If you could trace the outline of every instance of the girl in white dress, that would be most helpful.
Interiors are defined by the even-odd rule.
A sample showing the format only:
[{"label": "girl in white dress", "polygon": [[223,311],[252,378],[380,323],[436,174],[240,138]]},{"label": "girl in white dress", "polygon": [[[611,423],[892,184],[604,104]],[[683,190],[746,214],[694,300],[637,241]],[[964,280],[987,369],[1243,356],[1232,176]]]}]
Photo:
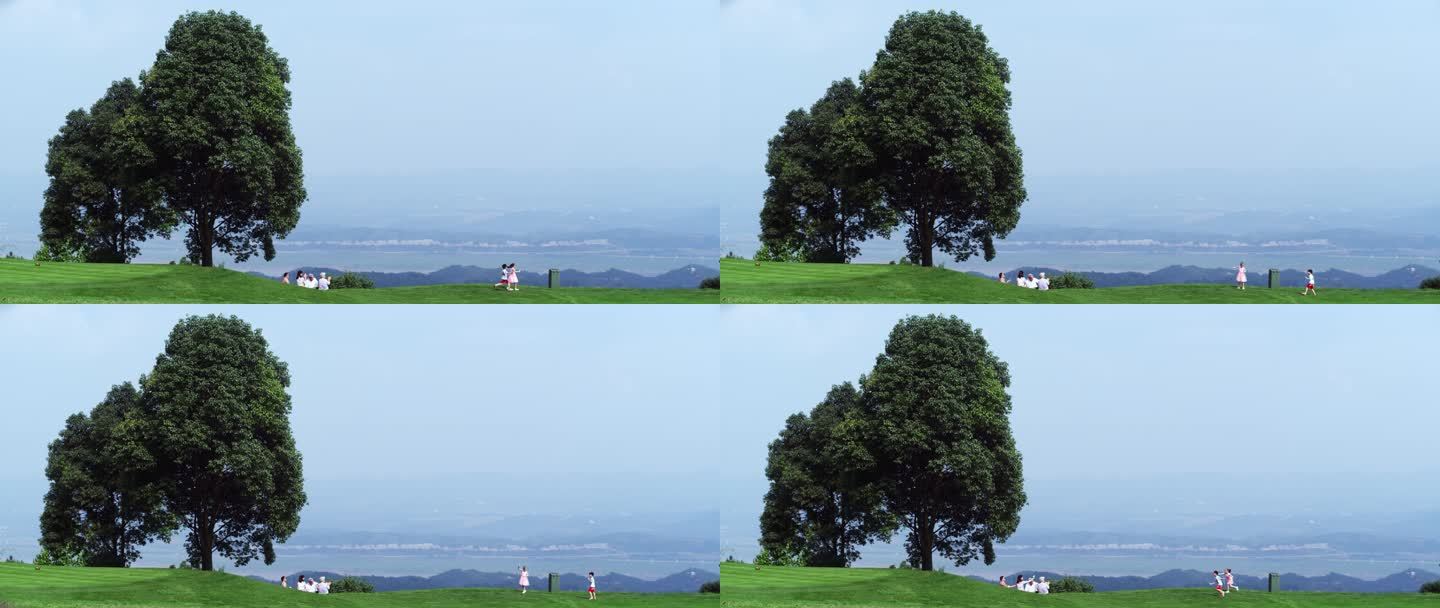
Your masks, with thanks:
[{"label": "girl in white dress", "polygon": [[518,272],[514,263],[511,263],[509,268],[507,280],[508,280],[507,290],[514,291],[519,291],[519,285]]},{"label": "girl in white dress", "polygon": [[1246,270],[1243,261],[1239,264],[1236,277],[1237,289],[1244,290],[1246,286],[1247,280]]},{"label": "girl in white dress", "polygon": [[528,591],[529,582],[528,579],[528,572],[526,567],[522,566],[520,570],[519,585],[523,595]]}]

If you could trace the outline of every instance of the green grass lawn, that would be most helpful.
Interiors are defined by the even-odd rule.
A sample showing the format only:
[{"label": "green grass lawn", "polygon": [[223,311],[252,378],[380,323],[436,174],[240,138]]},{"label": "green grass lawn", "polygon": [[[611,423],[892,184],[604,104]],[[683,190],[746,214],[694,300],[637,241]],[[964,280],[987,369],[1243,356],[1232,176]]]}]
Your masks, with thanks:
[{"label": "green grass lawn", "polygon": [[521,606],[548,607],[612,606],[624,608],[647,608],[703,606],[721,606],[718,594],[607,594],[602,587],[597,601],[588,601],[584,592],[571,591],[550,593],[533,590],[522,597],[518,591],[493,589],[456,589],[365,594],[308,594],[227,574],[186,570],[122,568],[107,569],[43,567],[39,572],[27,564],[0,564],[0,600],[13,608],[176,608],[180,607],[277,608],[321,606],[353,608],[476,607],[512,608]]},{"label": "green grass lawn", "polygon": [[1269,289],[1253,285],[1243,292],[1230,285],[1166,285],[1077,290],[1040,291],[1020,288],[950,270],[903,265],[856,264],[754,263],[748,260],[725,259],[721,261],[722,299],[725,303],[1069,303],[1116,304],[1165,303],[1179,304],[1240,303],[1262,304],[1299,303],[1388,304],[1392,303],[1440,304],[1440,290],[1416,290],[1325,289],[1321,282],[1319,296],[1301,296],[1299,287]]},{"label": "green grass lawn", "polygon": [[183,265],[127,264],[42,263],[38,268],[29,260],[0,260],[0,303],[354,303],[365,304],[462,303],[522,303],[526,304],[565,303],[626,304],[641,303],[720,303],[718,290],[685,289],[681,290],[583,288],[550,288],[522,285],[519,292],[510,292],[487,285],[447,285],[359,290],[310,290],[224,269]]},{"label": "green grass lawn", "polygon": [[1403,608],[1413,606],[1440,607],[1440,595],[1402,594],[1272,593],[1255,590],[1234,592],[1222,600],[1200,580],[1194,589],[1182,589],[1076,594],[1033,595],[942,573],[887,569],[762,567],[758,572],[751,565],[727,563],[721,565],[724,605],[728,608],[808,608],[831,607],[876,608],[911,608],[939,606],[970,606],[994,608],[1034,607],[1097,608],[1182,608],[1194,606],[1227,606],[1345,608]]}]

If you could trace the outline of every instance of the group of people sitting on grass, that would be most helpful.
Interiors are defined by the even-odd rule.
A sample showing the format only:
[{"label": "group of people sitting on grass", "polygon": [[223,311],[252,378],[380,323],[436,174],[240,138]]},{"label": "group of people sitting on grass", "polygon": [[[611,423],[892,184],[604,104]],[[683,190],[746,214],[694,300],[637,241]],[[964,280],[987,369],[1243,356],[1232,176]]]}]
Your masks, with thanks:
[{"label": "group of people sitting on grass", "polygon": [[[1016,274],[1015,285],[1024,288],[1043,290],[1050,290],[1050,282],[1045,273],[1041,272],[1038,278],[1033,274],[1028,275],[1022,270],[1017,270]],[[1009,284],[1009,280],[1005,273],[1001,272],[998,279],[1001,284]]]},{"label": "group of people sitting on grass", "polygon": [[[295,589],[303,592],[321,594],[329,594],[331,583],[322,575],[318,580],[313,577],[307,579],[302,573],[298,578]],[[290,588],[287,577],[283,574],[280,580],[280,585],[284,588]]]},{"label": "group of people sitting on grass", "polygon": [[508,291],[519,291],[519,284],[518,271],[514,263],[501,264],[501,275],[500,279],[495,285],[496,288],[504,287]]},{"label": "group of people sitting on grass", "polygon": [[[322,290],[329,290],[330,286],[330,279],[325,272],[321,272],[318,278],[313,274],[304,272],[298,269],[295,273],[296,278],[294,284],[306,288]],[[281,284],[291,284],[290,273],[286,272],[282,275]]]},{"label": "group of people sitting on grass", "polygon": [[[1313,269],[1306,269],[1306,284],[1300,295],[1317,295],[1315,288],[1315,275]],[[1237,288],[1244,291],[1248,282],[1247,273],[1243,260],[1236,269],[1237,273],[1236,278]]]},{"label": "group of people sitting on grass", "polygon": [[1016,579],[1016,583],[1013,585],[1009,583],[1003,574],[999,580],[999,586],[1006,588],[1011,588],[1025,592],[1041,594],[1050,594],[1050,584],[1043,575],[1037,579],[1033,575],[1027,579],[1017,574]]}]

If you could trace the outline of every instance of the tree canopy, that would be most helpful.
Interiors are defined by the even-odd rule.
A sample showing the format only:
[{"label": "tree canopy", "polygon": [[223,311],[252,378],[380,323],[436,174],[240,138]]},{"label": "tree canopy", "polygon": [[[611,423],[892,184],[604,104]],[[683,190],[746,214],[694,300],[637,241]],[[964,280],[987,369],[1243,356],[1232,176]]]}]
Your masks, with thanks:
[{"label": "tree canopy", "polygon": [[761,241],[772,251],[790,251],[808,262],[846,262],[859,254],[859,243],[875,236],[888,236],[895,225],[894,216],[881,202],[874,158],[862,138],[858,86],[849,78],[835,82],[809,110],[792,110],[778,134],[770,141],[766,169],[770,179],[761,216]]},{"label": "tree canopy", "polygon": [[844,566],[859,558],[858,547],[904,527],[909,565],[930,571],[936,553],[962,566],[976,559],[993,564],[996,544],[1005,542],[1018,528],[1020,509],[1026,504],[1021,459],[1010,428],[1009,368],[990,351],[981,333],[955,317],[931,316],[903,318],[893,329],[871,373],[862,378],[858,387],[837,385],[811,413],[792,416],[771,448],[766,473],[771,482],[760,524],[762,554],[767,561]]},{"label": "tree canopy", "polygon": [[47,474],[52,483],[41,520],[42,563],[124,566],[139,558],[138,547],[158,538],[168,539],[182,525],[186,530],[187,565],[212,570],[216,552],[242,566],[258,558],[271,565],[275,559],[274,545],[288,539],[298,527],[300,510],[305,503],[301,457],[290,429],[289,370],[270,350],[261,333],[236,317],[211,316],[185,318],[174,327],[151,373],[142,377],[138,386],[126,384],[115,387],[90,415],[73,415],[51,448]]},{"label": "tree canopy", "polygon": [[142,415],[146,423],[141,430],[166,484],[165,505],[190,530],[185,545],[193,566],[212,570],[214,552],[243,565],[259,557],[268,565],[275,560],[274,543],[285,541],[298,528],[300,511],[305,503],[301,458],[290,429],[291,400],[286,390],[290,383],[288,366],[271,353],[262,334],[236,317],[209,316],[185,318],[173,329],[151,373],[143,381]]},{"label": "tree canopy", "polygon": [[307,195],[303,185],[302,156],[290,125],[291,94],[287,87],[291,77],[287,61],[271,48],[261,28],[235,12],[206,11],[184,14],[173,26],[152,67],[142,75],[141,100],[145,110],[144,135],[156,158],[167,205],[189,226],[186,243],[192,262],[212,266],[215,247],[241,261],[261,252],[267,261],[275,257],[274,240],[285,237],[298,224],[300,207]]},{"label": "tree canopy", "polygon": [[90,111],[73,110],[51,143],[46,167],[51,179],[41,216],[41,248],[36,258],[61,261],[128,262],[139,253],[138,243],[156,235],[167,237],[180,222],[186,225],[187,260],[212,267],[216,248],[242,262],[259,253],[267,260],[275,258],[275,240],[284,238],[296,227],[305,198],[302,156],[290,125],[290,70],[287,61],[271,48],[261,28],[235,12],[188,12],[174,23],[151,68],[141,73],[138,84],[128,79],[115,82]]},{"label": "tree canopy", "polygon": [[981,28],[955,12],[930,11],[906,13],[895,22],[872,66],[861,74],[858,87],[846,80],[835,83],[810,112],[792,111],[772,142],[766,167],[772,178],[761,214],[763,251],[772,259],[802,258],[811,261],[846,261],[858,254],[858,243],[873,235],[887,235],[897,222],[906,224],[907,258],[918,264],[932,267],[936,248],[962,261],[978,254],[988,261],[996,256],[995,241],[1006,237],[1017,225],[1025,198],[1022,155],[1010,125],[1009,63],[991,47]]},{"label": "tree canopy", "polygon": [[155,540],[168,541],[177,524],[164,508],[154,460],[137,437],[136,430],[140,394],[133,385],[126,383],[113,387],[89,415],[76,413],[68,419],[58,438],[50,444],[46,475],[50,482],[41,517],[41,545],[48,563],[72,563],[89,566],[127,566],[140,557],[139,547]]},{"label": "tree canopy", "polygon": [[173,215],[162,205],[153,156],[140,135],[139,87],[129,78],[114,82],[88,112],[80,108],[69,113],[58,134],[50,140],[46,168],[50,181],[44,195],[40,237],[47,259],[79,259],[92,262],[128,262],[139,253],[138,244],[154,236],[168,236],[174,225]]},{"label": "tree canopy", "polygon": [[771,444],[766,473],[771,482],[761,519],[761,546],[772,556],[786,556],[781,561],[813,566],[848,566],[859,558],[859,547],[875,540],[888,540],[895,527],[894,521],[882,507],[875,464],[856,432],[860,393],[852,384],[846,383],[834,387],[809,415],[802,413],[790,416],[778,439]]}]

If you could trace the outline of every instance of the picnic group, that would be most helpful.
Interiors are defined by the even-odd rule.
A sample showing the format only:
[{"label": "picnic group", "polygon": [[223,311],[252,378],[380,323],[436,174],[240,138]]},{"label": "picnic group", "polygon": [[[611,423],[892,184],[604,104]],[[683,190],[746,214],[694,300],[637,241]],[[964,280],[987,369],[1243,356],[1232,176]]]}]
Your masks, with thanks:
[{"label": "picnic group", "polygon": [[[331,279],[325,272],[321,272],[318,277],[312,273],[307,273],[302,270],[296,270],[294,284],[301,287],[324,291],[330,289]],[[281,277],[280,282],[287,285],[292,284],[290,272],[285,272]]]},{"label": "picnic group", "polygon": [[[1041,290],[1050,290],[1050,281],[1044,272],[1040,273],[1038,279],[1033,273],[1028,275],[1022,270],[1017,270],[1014,284],[1018,287]],[[1006,274],[1002,272],[999,274],[998,281],[1002,284],[1011,284]]]}]

